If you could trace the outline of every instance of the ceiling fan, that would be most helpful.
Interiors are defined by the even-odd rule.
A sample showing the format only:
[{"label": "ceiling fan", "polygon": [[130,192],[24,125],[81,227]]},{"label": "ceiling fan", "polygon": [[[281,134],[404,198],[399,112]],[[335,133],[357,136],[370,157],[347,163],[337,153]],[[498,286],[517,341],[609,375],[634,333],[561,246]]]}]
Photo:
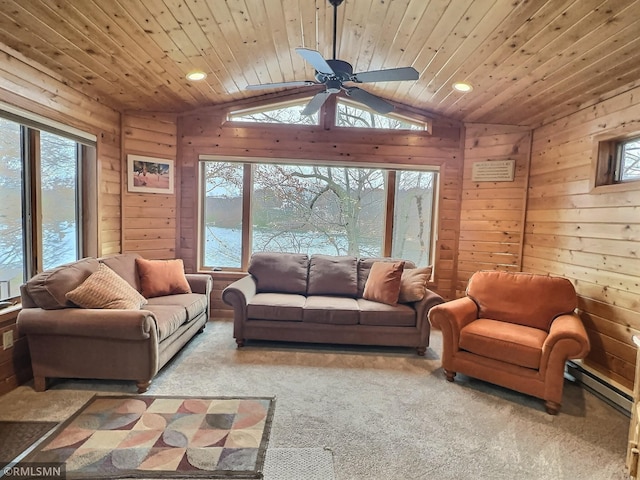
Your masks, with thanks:
[{"label": "ceiling fan", "polygon": [[418,72],[412,67],[405,67],[356,73],[354,75],[352,65],[345,61],[336,59],[337,8],[344,0],[328,0],[334,9],[333,34],[333,59],[327,60],[317,51],[304,48],[296,48],[296,52],[316,70],[315,81],[310,80],[250,85],[245,88],[251,90],[300,86],[310,86],[325,85],[326,89],[313,97],[300,114],[305,115],[311,115],[317,112],[331,95],[343,91],[350,97],[376,111],[385,114],[393,110],[394,106],[381,98],[355,86],[345,86],[345,83],[365,83],[385,81],[394,81],[417,80],[419,76]]}]

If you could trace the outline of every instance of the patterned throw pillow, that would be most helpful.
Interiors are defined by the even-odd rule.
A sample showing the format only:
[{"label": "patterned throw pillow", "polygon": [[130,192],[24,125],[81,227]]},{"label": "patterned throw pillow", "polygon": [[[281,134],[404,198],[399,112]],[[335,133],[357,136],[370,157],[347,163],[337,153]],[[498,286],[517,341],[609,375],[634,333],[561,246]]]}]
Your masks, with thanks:
[{"label": "patterned throw pillow", "polygon": [[93,273],[79,286],[66,294],[66,298],[78,306],[85,308],[108,309],[133,309],[138,310],[148,301],[125,280],[104,264],[100,263],[97,271]]},{"label": "patterned throw pillow", "polygon": [[399,262],[374,262],[369,273],[364,289],[363,298],[369,300],[392,305],[397,305],[398,301],[400,289],[401,278],[404,266],[404,261]]},{"label": "patterned throw pillow", "polygon": [[432,270],[432,266],[417,268],[405,269],[402,274],[400,288],[399,303],[403,303],[416,302],[420,301],[424,298],[428,281],[431,276]]}]

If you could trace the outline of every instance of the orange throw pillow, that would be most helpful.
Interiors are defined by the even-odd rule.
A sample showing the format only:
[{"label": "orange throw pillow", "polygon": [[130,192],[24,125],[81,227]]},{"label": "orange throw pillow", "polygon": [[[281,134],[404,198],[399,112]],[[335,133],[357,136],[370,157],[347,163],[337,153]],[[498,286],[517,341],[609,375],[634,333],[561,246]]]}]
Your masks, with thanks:
[{"label": "orange throw pillow", "polygon": [[364,288],[363,298],[369,300],[396,306],[398,302],[402,274],[404,267],[404,261],[399,262],[374,262],[372,266]]},{"label": "orange throw pillow", "polygon": [[190,286],[185,276],[184,269],[184,265],[182,259],[170,260],[148,260],[141,258],[135,258],[136,264],[140,281],[141,293],[145,298],[149,298],[167,295],[187,293],[191,293]]}]

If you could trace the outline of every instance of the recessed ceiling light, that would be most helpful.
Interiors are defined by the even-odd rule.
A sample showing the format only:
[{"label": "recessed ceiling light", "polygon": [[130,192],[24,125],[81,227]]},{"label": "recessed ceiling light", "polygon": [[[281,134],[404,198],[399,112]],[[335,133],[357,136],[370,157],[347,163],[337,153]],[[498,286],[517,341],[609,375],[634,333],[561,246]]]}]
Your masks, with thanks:
[{"label": "recessed ceiling light", "polygon": [[193,71],[188,73],[186,76],[187,79],[193,81],[199,81],[204,79],[208,76],[205,72],[197,70],[198,71]]},{"label": "recessed ceiling light", "polygon": [[460,92],[464,92],[464,93],[472,91],[473,89],[472,85],[469,84],[464,82],[457,82],[453,84],[453,88],[458,91]]}]

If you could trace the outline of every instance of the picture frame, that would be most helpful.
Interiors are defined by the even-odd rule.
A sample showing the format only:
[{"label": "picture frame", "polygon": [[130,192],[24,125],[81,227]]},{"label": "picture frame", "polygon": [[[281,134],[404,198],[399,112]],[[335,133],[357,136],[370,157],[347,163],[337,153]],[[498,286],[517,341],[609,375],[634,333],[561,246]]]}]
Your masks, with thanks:
[{"label": "picture frame", "polygon": [[127,184],[129,192],[138,193],[170,194],[174,194],[175,169],[173,160],[136,155],[131,154],[127,156]]}]

